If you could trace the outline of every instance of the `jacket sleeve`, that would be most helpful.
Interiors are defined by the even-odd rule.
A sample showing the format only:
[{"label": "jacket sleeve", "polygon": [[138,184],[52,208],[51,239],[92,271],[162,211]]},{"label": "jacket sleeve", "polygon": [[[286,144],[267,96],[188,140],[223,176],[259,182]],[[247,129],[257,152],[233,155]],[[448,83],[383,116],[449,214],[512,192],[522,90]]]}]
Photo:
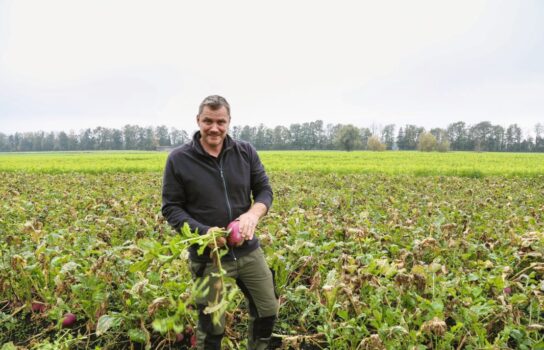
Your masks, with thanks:
[{"label": "jacket sleeve", "polygon": [[210,227],[201,223],[190,216],[184,208],[185,202],[185,195],[184,186],[181,178],[174,171],[175,167],[170,156],[169,156],[164,170],[162,192],[162,206],[161,210],[163,215],[171,226],[179,232],[184,223],[187,222],[192,232],[198,229],[198,234],[205,234]]},{"label": "jacket sleeve", "polygon": [[271,187],[269,183],[269,179],[266,173],[263,165],[254,147],[248,144],[251,163],[251,189],[254,201],[255,202],[259,202],[263,204],[267,207],[267,210],[269,210],[272,204],[273,198],[273,192]]}]

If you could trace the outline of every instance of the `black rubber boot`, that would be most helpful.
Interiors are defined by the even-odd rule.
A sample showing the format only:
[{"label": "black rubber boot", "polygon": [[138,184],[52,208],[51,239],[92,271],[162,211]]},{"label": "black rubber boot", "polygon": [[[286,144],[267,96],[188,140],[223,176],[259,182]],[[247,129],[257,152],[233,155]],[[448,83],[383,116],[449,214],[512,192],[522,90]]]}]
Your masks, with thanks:
[{"label": "black rubber boot", "polygon": [[224,333],[214,334],[214,332],[221,331],[223,328],[218,329],[214,326],[212,322],[211,315],[204,313],[205,305],[197,305],[199,312],[199,317],[197,331],[197,350],[221,350],[221,343]]},{"label": "black rubber boot", "polygon": [[270,342],[273,330],[274,325],[276,320],[276,316],[269,316],[271,317],[257,318],[252,319],[250,316],[249,333],[249,337],[248,350],[267,350]]}]

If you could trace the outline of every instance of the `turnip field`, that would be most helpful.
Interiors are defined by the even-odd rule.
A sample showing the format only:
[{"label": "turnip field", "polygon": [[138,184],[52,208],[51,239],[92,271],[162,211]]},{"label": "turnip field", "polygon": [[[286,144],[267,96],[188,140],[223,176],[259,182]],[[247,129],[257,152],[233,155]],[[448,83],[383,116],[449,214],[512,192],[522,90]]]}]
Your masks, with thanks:
[{"label": "turnip field", "polygon": [[[257,229],[270,266],[275,270],[275,283],[280,296],[280,316],[273,335],[276,349],[544,349],[544,155],[532,154],[383,152],[260,152],[275,193],[274,205]],[[151,152],[92,152],[88,153],[0,154],[0,349],[190,349],[196,320],[192,299],[195,288],[189,273],[182,235],[171,230],[160,214],[162,170],[167,154]],[[247,314],[242,293],[230,293],[226,307],[228,325],[224,345],[226,349],[245,349]]]}]

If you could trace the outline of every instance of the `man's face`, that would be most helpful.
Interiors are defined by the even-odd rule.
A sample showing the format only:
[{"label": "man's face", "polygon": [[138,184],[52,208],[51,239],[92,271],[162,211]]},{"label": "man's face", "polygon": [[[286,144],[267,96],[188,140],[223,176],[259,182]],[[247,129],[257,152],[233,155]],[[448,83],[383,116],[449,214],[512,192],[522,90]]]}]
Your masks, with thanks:
[{"label": "man's face", "polygon": [[200,129],[201,137],[201,142],[204,147],[214,149],[221,146],[227,134],[230,121],[230,117],[227,112],[227,109],[223,106],[215,111],[206,106],[205,106],[199,116],[197,116],[197,122]]}]

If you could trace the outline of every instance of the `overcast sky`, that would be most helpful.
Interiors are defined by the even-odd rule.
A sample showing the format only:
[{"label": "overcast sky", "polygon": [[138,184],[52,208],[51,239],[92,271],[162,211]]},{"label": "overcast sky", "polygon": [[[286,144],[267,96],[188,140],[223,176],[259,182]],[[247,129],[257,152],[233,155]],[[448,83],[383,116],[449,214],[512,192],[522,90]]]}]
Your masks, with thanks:
[{"label": "overcast sky", "polygon": [[536,0],[315,1],[278,0],[272,1],[227,1],[47,0],[0,0],[0,132],[66,130],[100,126],[119,128],[126,124],[175,126],[189,131],[194,129],[198,104],[209,94],[221,94],[232,104],[232,125],[287,125],[321,119],[326,123],[351,123],[362,126],[410,123],[427,127],[442,127],[459,120],[472,124],[487,121],[505,126],[516,122],[527,130],[544,119],[544,1]]}]

